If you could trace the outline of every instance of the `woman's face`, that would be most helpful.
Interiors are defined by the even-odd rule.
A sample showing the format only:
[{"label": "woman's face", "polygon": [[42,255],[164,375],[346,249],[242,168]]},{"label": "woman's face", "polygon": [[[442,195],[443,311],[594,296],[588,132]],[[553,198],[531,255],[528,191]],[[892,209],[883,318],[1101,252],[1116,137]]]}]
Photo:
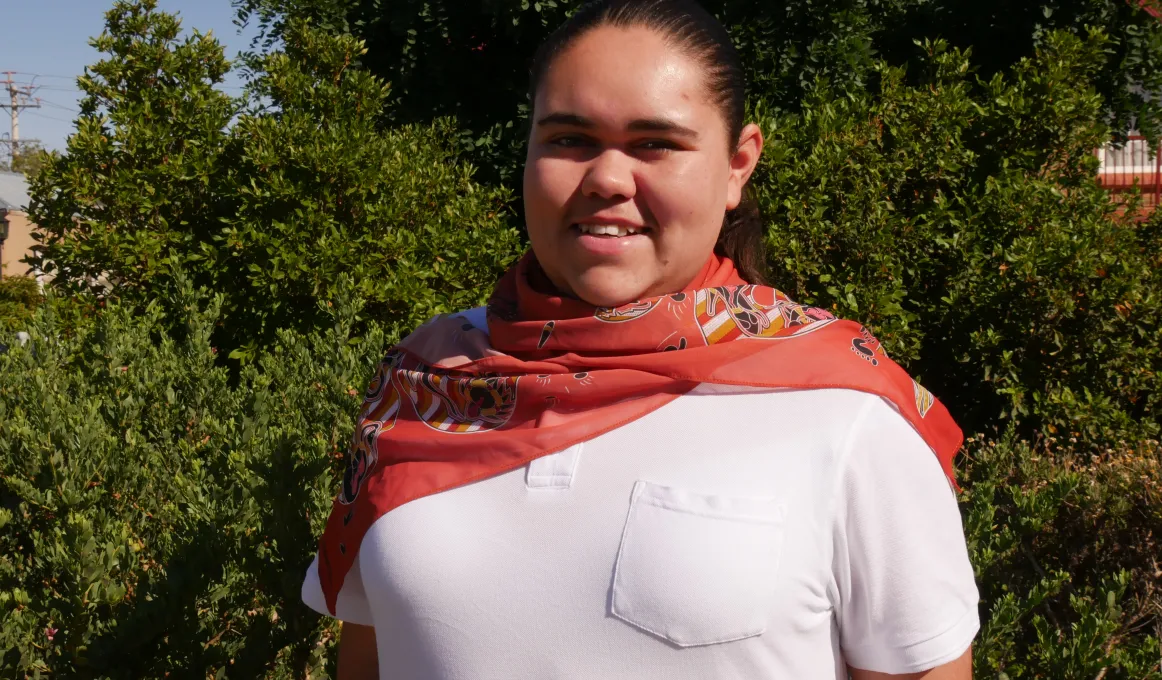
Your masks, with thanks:
[{"label": "woman's face", "polygon": [[600,27],[582,36],[552,62],[537,90],[524,177],[524,198],[530,242],[540,264],[557,289],[598,306],[615,306],[684,289],[696,277],[712,252],[726,211],[738,205],[743,188],[761,153],[762,139],[757,126],[747,125],[739,140],[730,140],[720,108],[710,99],[701,65],[651,29]]}]

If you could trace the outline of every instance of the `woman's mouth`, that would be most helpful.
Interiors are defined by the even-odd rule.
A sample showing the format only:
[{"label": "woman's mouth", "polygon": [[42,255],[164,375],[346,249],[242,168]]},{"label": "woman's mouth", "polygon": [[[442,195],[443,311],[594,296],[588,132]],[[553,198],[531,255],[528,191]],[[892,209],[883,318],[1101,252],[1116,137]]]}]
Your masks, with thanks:
[{"label": "woman's mouth", "polygon": [[582,235],[588,235],[602,237],[623,238],[629,236],[648,233],[650,231],[648,227],[638,227],[613,224],[574,224],[573,228],[577,229]]},{"label": "woman's mouth", "polygon": [[571,226],[571,231],[575,232],[578,245],[592,256],[603,258],[617,258],[636,252],[638,248],[646,247],[651,241],[652,229],[648,227],[630,226],[622,224],[598,223],[576,223]]}]

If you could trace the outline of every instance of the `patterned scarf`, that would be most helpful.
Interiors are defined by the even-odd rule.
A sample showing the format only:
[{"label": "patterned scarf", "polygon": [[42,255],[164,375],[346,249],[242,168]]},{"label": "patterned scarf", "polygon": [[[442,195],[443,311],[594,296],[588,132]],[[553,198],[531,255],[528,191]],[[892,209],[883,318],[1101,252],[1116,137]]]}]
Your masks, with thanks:
[{"label": "patterned scarf", "polygon": [[859,324],[838,319],[824,310],[796,304],[776,289],[744,283],[729,260],[714,256],[688,290],[611,308],[596,308],[580,301],[537,292],[528,280],[540,270],[528,254],[497,285],[487,309],[488,334],[460,315],[441,316],[425,324],[388,352],[369,385],[353,439],[342,486],[320,542],[319,573],[328,608],[334,613],[337,596],[366,531],[378,517],[410,501],[508,471],[641,418],[702,383],[778,388],[846,388],[876,394],[889,400],[931,446],[951,482],[953,458],[963,436],[944,406],[886,356],[877,340]]}]

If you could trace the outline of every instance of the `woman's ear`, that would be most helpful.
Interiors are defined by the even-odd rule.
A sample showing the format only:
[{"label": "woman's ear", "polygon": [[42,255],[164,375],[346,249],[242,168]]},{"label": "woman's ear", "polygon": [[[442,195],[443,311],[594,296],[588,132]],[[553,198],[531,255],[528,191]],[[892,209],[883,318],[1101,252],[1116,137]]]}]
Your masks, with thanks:
[{"label": "woman's ear", "polygon": [[726,209],[731,210],[737,207],[741,200],[744,188],[755,168],[761,155],[763,144],[762,130],[754,123],[749,123],[741,131],[737,148],[730,161],[730,171],[728,179]]}]

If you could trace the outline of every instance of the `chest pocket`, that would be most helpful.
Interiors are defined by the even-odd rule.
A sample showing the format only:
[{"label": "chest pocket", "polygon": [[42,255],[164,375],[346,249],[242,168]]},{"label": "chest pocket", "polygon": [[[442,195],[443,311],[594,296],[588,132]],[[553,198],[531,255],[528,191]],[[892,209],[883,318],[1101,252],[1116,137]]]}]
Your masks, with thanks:
[{"label": "chest pocket", "polygon": [[611,599],[611,613],[623,621],[681,647],[708,645],[762,635],[772,608],[784,531],[785,507],[772,498],[699,493],[638,480],[635,486],[617,557]]}]

